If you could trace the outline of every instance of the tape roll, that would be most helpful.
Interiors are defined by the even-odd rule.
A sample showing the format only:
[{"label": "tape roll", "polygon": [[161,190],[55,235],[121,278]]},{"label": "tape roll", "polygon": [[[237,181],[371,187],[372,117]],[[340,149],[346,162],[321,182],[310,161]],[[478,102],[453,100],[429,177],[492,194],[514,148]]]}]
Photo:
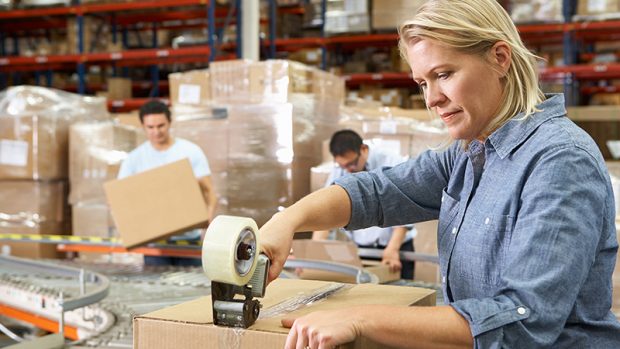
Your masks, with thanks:
[{"label": "tape roll", "polygon": [[237,285],[244,285],[248,283],[257,265],[259,246],[257,223],[251,218],[220,215],[211,222],[205,234],[202,247],[202,261],[203,269],[209,279],[213,281]]}]

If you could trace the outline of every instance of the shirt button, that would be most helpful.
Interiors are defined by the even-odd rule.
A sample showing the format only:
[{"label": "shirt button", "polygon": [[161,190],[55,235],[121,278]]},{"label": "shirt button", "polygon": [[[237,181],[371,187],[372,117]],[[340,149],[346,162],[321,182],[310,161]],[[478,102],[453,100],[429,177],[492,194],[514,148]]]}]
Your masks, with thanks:
[{"label": "shirt button", "polygon": [[446,197],[442,196],[441,199],[442,204],[444,202],[444,198]]},{"label": "shirt button", "polygon": [[452,230],[452,234],[456,234],[457,233],[457,229],[455,226]]},{"label": "shirt button", "polygon": [[520,315],[524,315],[526,313],[526,309],[523,307],[518,307],[517,309],[517,313]]},{"label": "shirt button", "polygon": [[485,220],[485,224],[488,225],[490,221],[490,219],[488,216]]},{"label": "shirt button", "polygon": [[446,281],[446,279],[444,275],[442,278],[442,283],[445,283]]}]

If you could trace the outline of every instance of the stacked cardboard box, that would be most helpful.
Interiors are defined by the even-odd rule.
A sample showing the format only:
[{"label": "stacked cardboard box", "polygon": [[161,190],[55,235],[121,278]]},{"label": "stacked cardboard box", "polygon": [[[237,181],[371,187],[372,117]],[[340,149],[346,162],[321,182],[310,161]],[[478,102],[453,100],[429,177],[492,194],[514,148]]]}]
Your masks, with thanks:
[{"label": "stacked cardboard box", "polygon": [[[310,192],[310,168],[321,162],[321,143],[335,131],[339,117],[339,109],[344,96],[344,83],[341,78],[296,62],[277,60],[258,62],[238,60],[212,63],[209,71],[193,71],[170,76],[173,107],[173,131],[175,135],[197,143],[205,152],[210,162],[214,184],[219,197],[219,212],[223,213],[252,216],[261,224],[282,206],[289,204]],[[181,97],[182,84],[191,85],[182,89],[192,91],[193,98]],[[256,180],[266,185],[255,185]]]},{"label": "stacked cardboard box", "polygon": [[[70,234],[70,214],[67,208],[68,174],[68,132],[71,124],[89,118],[106,118],[107,113],[104,99],[83,97],[56,90],[27,86],[11,87],[0,94],[0,176],[0,195],[3,199],[0,209],[0,232],[20,234]],[[10,246],[12,254],[30,257],[52,257],[56,255],[55,246],[26,243],[2,243]]]},{"label": "stacked cardboard box", "polygon": [[116,177],[122,161],[126,158],[127,154],[143,141],[143,135],[141,130],[134,127],[120,124],[111,120],[103,120],[99,121],[87,121],[74,124],[70,127],[69,176],[71,187],[69,202],[72,206],[72,214],[74,235],[104,237],[116,237],[113,221],[111,219],[103,188],[103,183]]},{"label": "stacked cardboard box", "polygon": [[436,147],[447,140],[447,131],[439,120],[433,120],[426,110],[405,110],[397,108],[374,108],[344,107],[342,111],[342,119],[340,123],[341,128],[351,129],[359,133],[365,141],[380,147],[390,149],[404,156],[415,156],[431,147]]}]

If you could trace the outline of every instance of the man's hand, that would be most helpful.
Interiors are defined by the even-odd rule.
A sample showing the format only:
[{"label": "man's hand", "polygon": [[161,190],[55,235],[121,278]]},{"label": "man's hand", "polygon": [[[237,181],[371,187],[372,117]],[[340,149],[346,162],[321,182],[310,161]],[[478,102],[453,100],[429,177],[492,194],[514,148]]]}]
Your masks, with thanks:
[{"label": "man's hand", "polygon": [[382,260],[382,264],[388,265],[391,272],[396,272],[402,270],[402,264],[400,260],[399,251],[398,249],[390,248],[389,246],[384,249]]}]

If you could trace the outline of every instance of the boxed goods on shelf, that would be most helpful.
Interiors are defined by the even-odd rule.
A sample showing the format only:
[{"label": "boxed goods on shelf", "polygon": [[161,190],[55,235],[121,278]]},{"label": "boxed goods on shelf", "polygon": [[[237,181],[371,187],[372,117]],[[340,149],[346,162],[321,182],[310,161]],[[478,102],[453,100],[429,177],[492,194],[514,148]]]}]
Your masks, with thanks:
[{"label": "boxed goods on shelf", "polygon": [[589,0],[579,0],[576,13],[581,16],[600,15],[607,14],[616,13],[620,12],[620,1],[614,0],[599,0],[595,1]]},{"label": "boxed goods on shelf", "polygon": [[348,33],[353,33],[370,32],[370,23],[368,7],[368,0],[336,0],[334,1],[328,1],[325,16],[324,30],[326,34],[330,35]]},{"label": "boxed goods on shelf", "polygon": [[545,22],[563,22],[564,18],[562,11],[562,0],[511,0],[508,6],[512,20],[516,23]]},{"label": "boxed goods on shelf", "polygon": [[125,78],[117,78],[111,77],[107,79],[107,98],[110,100],[115,100],[132,99],[132,83],[131,79]]},{"label": "boxed goods on shelf", "polygon": [[376,30],[396,30],[403,21],[413,16],[419,8],[424,2],[423,0],[372,0],[372,28]]}]

